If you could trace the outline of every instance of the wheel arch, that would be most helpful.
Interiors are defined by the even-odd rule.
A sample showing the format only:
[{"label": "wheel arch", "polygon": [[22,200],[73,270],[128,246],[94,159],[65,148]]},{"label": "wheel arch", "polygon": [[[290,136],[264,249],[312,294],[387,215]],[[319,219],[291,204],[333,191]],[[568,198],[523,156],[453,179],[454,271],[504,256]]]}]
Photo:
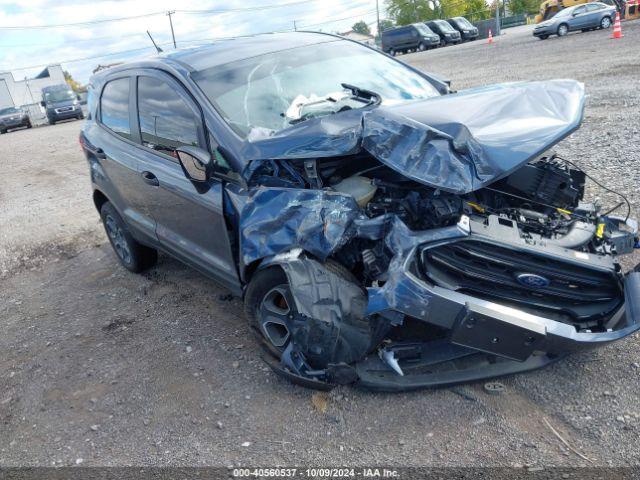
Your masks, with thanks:
[{"label": "wheel arch", "polygon": [[105,203],[110,201],[108,197],[101,191],[97,189],[94,189],[93,194],[93,201],[96,208],[99,213],[100,213],[102,207]]}]

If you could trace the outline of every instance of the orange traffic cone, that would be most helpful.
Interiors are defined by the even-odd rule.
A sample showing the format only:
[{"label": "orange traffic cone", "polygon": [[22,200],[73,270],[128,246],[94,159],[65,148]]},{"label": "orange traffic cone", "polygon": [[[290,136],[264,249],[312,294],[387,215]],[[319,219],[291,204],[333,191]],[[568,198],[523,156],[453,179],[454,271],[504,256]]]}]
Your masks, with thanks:
[{"label": "orange traffic cone", "polygon": [[615,18],[614,25],[613,34],[611,38],[616,39],[621,38],[623,37],[622,32],[620,18],[619,12],[616,12],[616,16]]},{"label": "orange traffic cone", "polygon": [[488,42],[488,44],[493,44],[493,38],[491,29],[489,29]]}]

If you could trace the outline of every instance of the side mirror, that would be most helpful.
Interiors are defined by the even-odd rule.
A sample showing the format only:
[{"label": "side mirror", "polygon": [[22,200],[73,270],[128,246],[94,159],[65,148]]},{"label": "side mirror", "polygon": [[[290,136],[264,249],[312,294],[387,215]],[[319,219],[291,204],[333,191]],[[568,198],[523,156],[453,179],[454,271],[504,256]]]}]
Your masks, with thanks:
[{"label": "side mirror", "polygon": [[176,149],[176,155],[186,174],[189,179],[195,182],[206,182],[211,177],[212,169],[212,159],[210,153],[201,148],[193,146],[182,146]]}]

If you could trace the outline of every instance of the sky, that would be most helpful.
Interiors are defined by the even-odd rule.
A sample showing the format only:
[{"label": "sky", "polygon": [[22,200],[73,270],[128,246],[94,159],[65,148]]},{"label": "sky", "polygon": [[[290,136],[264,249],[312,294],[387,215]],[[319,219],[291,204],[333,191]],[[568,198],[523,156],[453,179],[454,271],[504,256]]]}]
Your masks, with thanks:
[{"label": "sky", "polygon": [[[0,0],[0,71],[11,71],[16,79],[34,76],[48,64],[60,63],[79,82],[86,83],[96,66],[155,54],[155,49],[146,33],[147,29],[164,51],[173,49],[168,11],[175,11],[172,18],[178,48],[206,43],[218,38],[274,31],[293,30],[295,22],[298,29],[317,30],[328,32],[346,32],[357,20],[365,20],[375,31],[376,11],[376,0],[224,0],[121,0]],[[103,21],[122,17],[137,17],[119,21]],[[383,0],[379,1],[383,19]],[[209,12],[194,14],[193,10]],[[74,23],[83,25],[61,26]]]}]

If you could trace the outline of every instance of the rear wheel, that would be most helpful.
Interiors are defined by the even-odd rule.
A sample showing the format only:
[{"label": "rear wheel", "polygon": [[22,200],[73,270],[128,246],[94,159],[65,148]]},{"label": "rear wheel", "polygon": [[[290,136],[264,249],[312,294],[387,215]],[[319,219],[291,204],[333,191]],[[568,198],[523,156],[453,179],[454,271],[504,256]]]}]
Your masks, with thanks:
[{"label": "rear wheel", "polygon": [[560,37],[566,36],[569,32],[568,26],[565,24],[560,24],[557,31],[557,35]]},{"label": "rear wheel", "polygon": [[541,40],[545,40],[548,39],[549,35],[540,35],[538,38]]},{"label": "rear wheel", "polygon": [[393,48],[391,49],[390,49],[388,53],[389,53],[390,56],[396,56],[396,52]]},{"label": "rear wheel", "polygon": [[603,29],[608,29],[611,25],[611,18],[607,16],[606,16],[604,17],[603,17],[600,23],[600,27]]},{"label": "rear wheel", "polygon": [[27,124],[27,128],[29,129],[32,128],[32,123],[29,121]]},{"label": "rear wheel", "polygon": [[121,263],[127,269],[135,273],[141,272],[153,266],[157,261],[157,250],[145,246],[136,241],[129,232],[126,225],[116,210],[110,202],[106,202],[102,207],[100,212],[104,227],[112,247]]}]

